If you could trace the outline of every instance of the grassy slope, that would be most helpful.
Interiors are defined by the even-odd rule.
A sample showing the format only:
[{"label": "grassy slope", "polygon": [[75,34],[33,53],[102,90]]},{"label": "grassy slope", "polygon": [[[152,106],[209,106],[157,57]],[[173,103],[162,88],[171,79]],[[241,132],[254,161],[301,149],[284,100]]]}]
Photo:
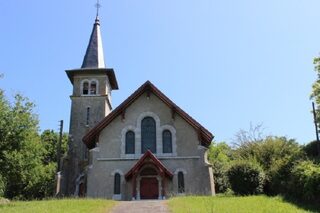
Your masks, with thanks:
[{"label": "grassy slope", "polygon": [[248,213],[252,212],[257,213],[261,212],[266,213],[277,213],[304,212],[308,212],[282,200],[282,198],[278,197],[257,196],[241,197],[226,197],[222,196],[212,197],[199,197],[192,196],[188,197],[177,197],[169,200],[168,203],[170,210],[174,213],[208,213],[212,212],[227,213]]},{"label": "grassy slope", "polygon": [[113,201],[97,199],[96,200],[90,199],[65,199],[61,200],[54,200],[42,201],[12,202],[6,205],[0,205],[0,213],[16,213],[20,212],[27,213],[58,213],[62,212],[75,213],[92,213],[90,212],[103,213],[108,212],[116,203]]}]

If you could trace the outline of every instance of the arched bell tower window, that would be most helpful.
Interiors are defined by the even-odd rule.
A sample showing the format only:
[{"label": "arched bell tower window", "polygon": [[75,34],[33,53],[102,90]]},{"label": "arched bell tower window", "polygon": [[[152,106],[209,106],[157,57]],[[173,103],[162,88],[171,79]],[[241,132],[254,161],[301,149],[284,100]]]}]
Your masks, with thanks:
[{"label": "arched bell tower window", "polygon": [[170,131],[168,130],[164,130],[162,133],[162,141],[163,149],[163,153],[172,153],[172,135]]},{"label": "arched bell tower window", "polygon": [[141,122],[141,149],[142,153],[144,153],[148,150],[149,150],[154,153],[156,153],[156,124],[155,120],[151,117],[145,117]]},{"label": "arched bell tower window", "polygon": [[185,191],[184,176],[183,172],[179,171],[181,172],[178,172],[178,193],[184,193]]},{"label": "arched bell tower window", "polygon": [[114,194],[116,195],[121,194],[121,190],[120,185],[121,177],[119,173],[116,173],[114,177]]},{"label": "arched bell tower window", "polygon": [[89,83],[90,82],[86,81],[84,82],[83,83],[83,87],[82,94],[84,95],[88,95],[89,93]]},{"label": "arched bell tower window", "polygon": [[125,154],[134,154],[135,152],[135,133],[133,131],[129,131],[126,133],[125,140]]},{"label": "arched bell tower window", "polygon": [[90,95],[95,95],[95,93],[96,95],[97,85],[96,81],[92,81],[90,84]]},{"label": "arched bell tower window", "polygon": [[90,80],[86,79],[84,80],[82,80],[81,85],[81,94],[84,95],[97,95],[98,93],[98,81],[95,79]]}]

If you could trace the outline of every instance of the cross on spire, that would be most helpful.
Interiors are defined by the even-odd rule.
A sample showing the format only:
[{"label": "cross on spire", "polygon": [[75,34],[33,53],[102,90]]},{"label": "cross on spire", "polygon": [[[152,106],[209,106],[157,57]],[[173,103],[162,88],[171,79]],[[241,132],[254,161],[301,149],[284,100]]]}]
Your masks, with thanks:
[{"label": "cross on spire", "polygon": [[97,10],[96,15],[98,18],[99,14],[99,10],[101,7],[100,1],[98,0],[97,0],[97,4],[96,2],[95,6]]}]

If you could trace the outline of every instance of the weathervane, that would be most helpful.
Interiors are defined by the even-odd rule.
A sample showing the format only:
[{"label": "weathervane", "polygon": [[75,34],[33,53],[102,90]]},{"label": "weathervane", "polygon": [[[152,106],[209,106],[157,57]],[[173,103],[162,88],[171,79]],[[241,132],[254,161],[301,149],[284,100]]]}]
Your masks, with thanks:
[{"label": "weathervane", "polygon": [[101,5],[99,0],[97,0],[97,4],[96,2],[95,6],[97,9],[96,17],[97,16],[98,18],[99,12],[100,7],[101,9]]}]

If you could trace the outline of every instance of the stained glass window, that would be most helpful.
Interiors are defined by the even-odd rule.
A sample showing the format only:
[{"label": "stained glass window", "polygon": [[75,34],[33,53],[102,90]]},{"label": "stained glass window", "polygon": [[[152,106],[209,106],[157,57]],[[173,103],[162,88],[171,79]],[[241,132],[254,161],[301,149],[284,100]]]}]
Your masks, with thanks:
[{"label": "stained glass window", "polygon": [[125,144],[125,153],[128,154],[134,154],[135,152],[135,133],[133,131],[129,131],[126,133]]},{"label": "stained glass window", "polygon": [[163,146],[163,153],[172,153],[172,136],[170,131],[168,130],[164,130],[162,134],[162,138],[163,142],[162,140]]},{"label": "stained glass window", "polygon": [[141,149],[142,153],[144,153],[148,150],[149,150],[154,153],[156,153],[156,124],[155,120],[151,117],[147,117],[143,119],[141,125],[141,132],[142,136],[141,141]]}]

